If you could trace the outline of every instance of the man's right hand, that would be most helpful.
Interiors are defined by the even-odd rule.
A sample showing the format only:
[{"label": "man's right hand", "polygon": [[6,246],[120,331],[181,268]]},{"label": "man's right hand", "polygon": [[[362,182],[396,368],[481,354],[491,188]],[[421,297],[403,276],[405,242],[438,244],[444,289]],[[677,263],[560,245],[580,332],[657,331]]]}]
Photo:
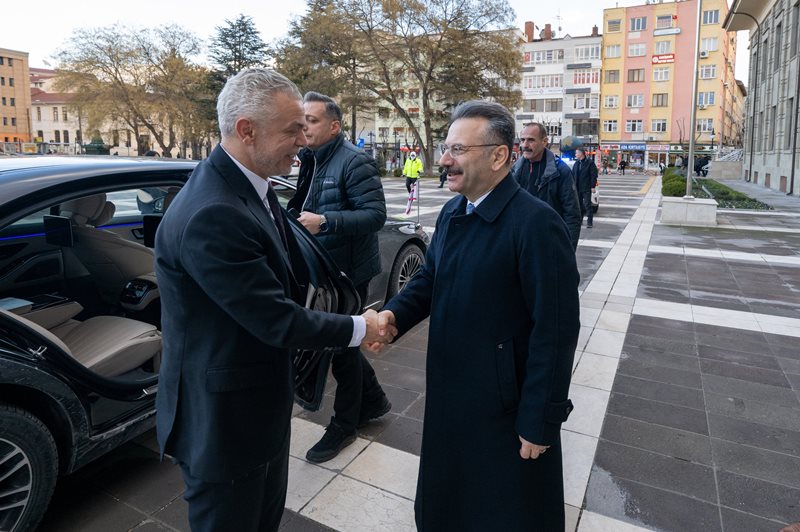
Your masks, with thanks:
[{"label": "man's right hand", "polygon": [[[387,344],[392,342],[397,335],[398,331],[394,314],[390,311],[381,311],[379,314],[374,311],[368,311],[363,314],[367,324],[367,333],[361,346],[372,352],[376,353],[383,349]],[[371,338],[371,319],[374,314],[374,332],[378,334]],[[366,314],[373,313],[368,317]]]}]

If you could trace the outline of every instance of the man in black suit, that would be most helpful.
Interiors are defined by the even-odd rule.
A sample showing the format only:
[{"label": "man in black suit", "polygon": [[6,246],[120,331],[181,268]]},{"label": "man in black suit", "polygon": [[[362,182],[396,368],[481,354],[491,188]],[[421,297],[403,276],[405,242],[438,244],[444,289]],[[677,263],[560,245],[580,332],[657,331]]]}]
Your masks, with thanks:
[{"label": "man in black suit", "polygon": [[593,212],[591,202],[591,195],[597,183],[598,171],[594,161],[586,156],[584,148],[577,148],[575,151],[575,161],[572,170],[575,180],[580,203],[581,225],[583,222],[583,217],[587,215],[587,228],[593,228]]},{"label": "man in black suit", "polygon": [[288,173],[298,150],[306,144],[301,94],[287,78],[267,69],[250,69],[229,79],[219,96],[217,108],[222,140],[209,157],[200,163],[163,218],[156,235],[156,269],[162,301],[163,354],[157,400],[157,433],[162,452],[171,455],[182,468],[192,531],[248,531],[277,530],[283,512],[287,488],[289,436],[293,394],[290,347],[355,346],[375,336],[377,321],[373,312],[358,316],[342,316],[305,309],[301,256],[288,253],[297,246],[269,181],[269,176]]}]

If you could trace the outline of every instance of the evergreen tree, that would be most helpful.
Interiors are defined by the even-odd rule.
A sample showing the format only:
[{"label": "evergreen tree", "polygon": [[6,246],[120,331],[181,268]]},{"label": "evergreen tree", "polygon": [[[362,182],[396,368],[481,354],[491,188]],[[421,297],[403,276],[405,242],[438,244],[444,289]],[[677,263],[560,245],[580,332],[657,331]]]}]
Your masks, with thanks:
[{"label": "evergreen tree", "polygon": [[210,58],[223,81],[246,68],[264,66],[269,54],[269,49],[267,45],[262,39],[251,17],[241,14],[234,20],[225,19],[225,25],[216,27],[216,34],[211,38],[210,51]]}]

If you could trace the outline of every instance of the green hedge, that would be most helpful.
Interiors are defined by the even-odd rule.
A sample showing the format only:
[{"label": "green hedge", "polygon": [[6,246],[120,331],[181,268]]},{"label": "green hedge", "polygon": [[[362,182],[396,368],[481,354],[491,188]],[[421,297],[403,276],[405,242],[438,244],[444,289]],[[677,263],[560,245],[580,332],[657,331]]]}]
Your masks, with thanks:
[{"label": "green hedge", "polygon": [[685,180],[681,179],[671,179],[665,180],[662,184],[662,195],[672,197],[684,197],[686,190],[686,184]]}]

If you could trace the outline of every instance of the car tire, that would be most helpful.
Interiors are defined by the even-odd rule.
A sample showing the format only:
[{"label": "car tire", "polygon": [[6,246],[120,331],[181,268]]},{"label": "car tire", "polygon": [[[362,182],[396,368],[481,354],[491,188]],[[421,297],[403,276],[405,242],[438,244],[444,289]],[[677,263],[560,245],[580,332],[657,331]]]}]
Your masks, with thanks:
[{"label": "car tire", "polygon": [[387,301],[402,290],[409,280],[417,273],[424,263],[424,254],[421,248],[415,244],[409,244],[400,250],[394,261],[389,279],[387,291]]},{"label": "car tire", "polygon": [[43,516],[54,490],[58,472],[58,455],[55,442],[48,428],[36,417],[26,411],[7,404],[0,404],[0,492],[5,494],[0,515],[0,530],[9,530],[16,532],[34,530]]}]

